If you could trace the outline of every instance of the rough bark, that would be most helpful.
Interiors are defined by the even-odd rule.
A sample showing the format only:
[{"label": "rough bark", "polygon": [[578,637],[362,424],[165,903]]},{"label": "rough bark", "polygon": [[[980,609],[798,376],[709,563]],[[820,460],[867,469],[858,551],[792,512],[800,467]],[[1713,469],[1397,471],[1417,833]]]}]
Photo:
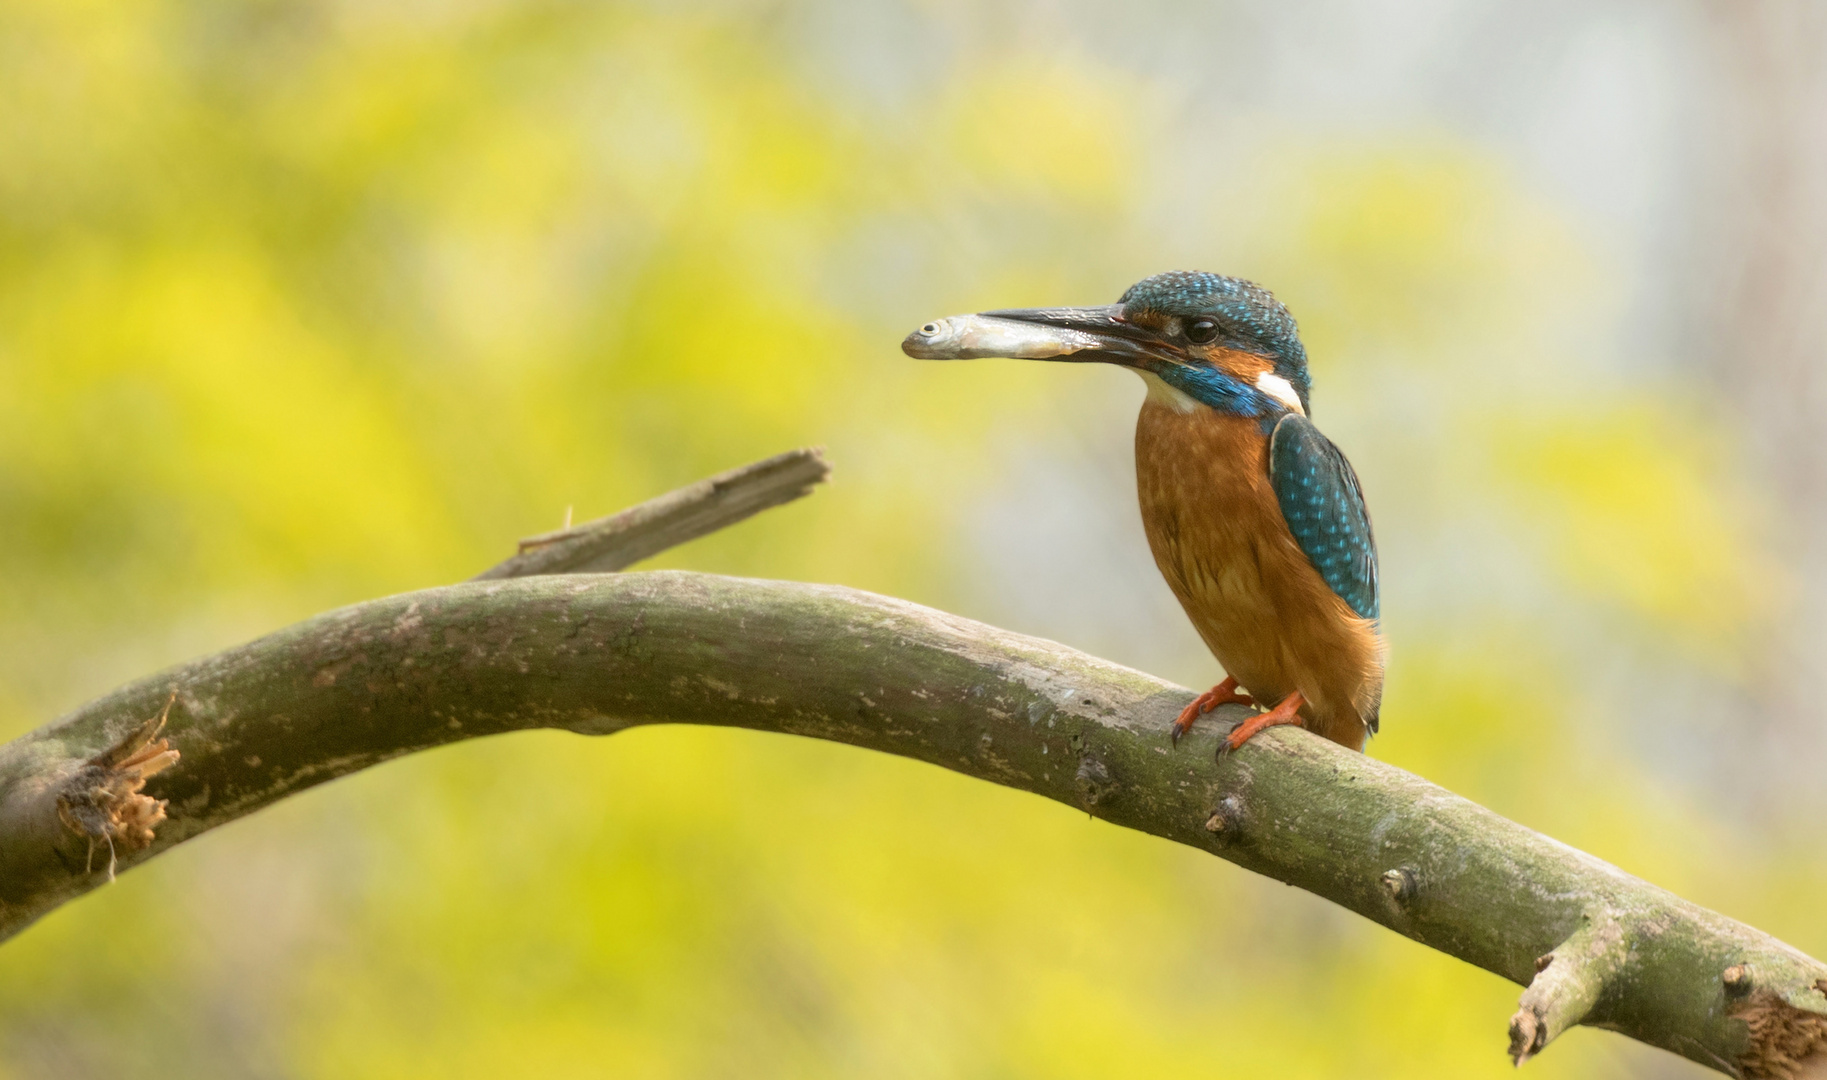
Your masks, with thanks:
[{"label": "rough bark", "polygon": [[[827,739],[913,758],[1052,799],[1115,823],[1181,842],[1327,898],[1397,932],[1529,987],[1511,1027],[1514,1053],[1524,1059],[1575,1022],[1610,1028],[1732,1075],[1800,1077],[1827,1060],[1827,967],[1759,931],[1699,907],[1390,766],[1292,728],[1273,729],[1221,761],[1213,754],[1224,724],[1205,722],[1174,751],[1167,730],[1191,692],[1105,660],[900,601],[838,587],[665,572],[477,581],[349,606],[126,686],[0,749],[0,937],[14,935],[49,910],[174,845],[308,787],[407,753],[471,737],[539,727],[601,736],[652,722],[727,725]],[[96,851],[97,834],[115,841],[107,866]],[[166,736],[168,748],[152,722],[170,704]],[[1228,706],[1213,717],[1235,721],[1245,712]]]}]

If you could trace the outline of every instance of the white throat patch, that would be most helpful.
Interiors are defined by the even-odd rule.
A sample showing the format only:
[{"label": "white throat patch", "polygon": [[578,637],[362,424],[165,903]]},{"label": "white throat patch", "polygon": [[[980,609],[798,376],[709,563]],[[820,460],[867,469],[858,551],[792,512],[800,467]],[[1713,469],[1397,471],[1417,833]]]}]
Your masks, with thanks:
[{"label": "white throat patch", "polygon": [[1265,371],[1257,377],[1254,384],[1257,389],[1281,402],[1302,416],[1306,415],[1297,393],[1288,380],[1272,373]]},{"label": "white throat patch", "polygon": [[1171,386],[1153,373],[1137,369],[1132,369],[1141,377],[1147,388],[1147,400],[1163,405],[1179,413],[1189,413],[1201,408],[1200,403],[1183,392]]},{"label": "white throat patch", "polygon": [[[1189,413],[1202,407],[1197,400],[1170,385],[1153,373],[1134,368],[1147,387],[1147,399],[1182,413]],[[1257,389],[1280,402],[1302,416],[1306,415],[1297,393],[1289,381],[1271,372],[1264,372],[1256,378],[1254,385]]]}]

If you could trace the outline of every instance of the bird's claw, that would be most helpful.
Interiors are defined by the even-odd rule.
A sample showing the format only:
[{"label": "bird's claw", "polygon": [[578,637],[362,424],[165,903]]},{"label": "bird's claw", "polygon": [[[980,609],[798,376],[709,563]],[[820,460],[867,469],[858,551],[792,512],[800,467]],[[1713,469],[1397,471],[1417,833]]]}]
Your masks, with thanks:
[{"label": "bird's claw", "polygon": [[1238,748],[1232,744],[1231,737],[1251,718],[1247,717],[1241,717],[1233,721],[1229,722],[1221,733],[1215,752],[1215,760],[1221,762]]},{"label": "bird's claw", "polygon": [[1176,748],[1179,741],[1201,716],[1224,704],[1240,704],[1253,707],[1253,698],[1237,691],[1237,681],[1229,676],[1224,681],[1199,695],[1186,705],[1170,727],[1170,741]]},{"label": "bird's claw", "polygon": [[1230,753],[1238,749],[1261,731],[1270,727],[1283,725],[1306,726],[1297,711],[1305,704],[1305,697],[1296,690],[1274,708],[1266,712],[1256,713],[1232,725],[1220,742],[1216,752],[1216,759],[1220,761]]},{"label": "bird's claw", "polygon": [[1177,748],[1178,742],[1191,728],[1198,718],[1215,706],[1206,702],[1211,695],[1209,691],[1196,698],[1185,707],[1172,723],[1170,730],[1170,740],[1172,745]]}]

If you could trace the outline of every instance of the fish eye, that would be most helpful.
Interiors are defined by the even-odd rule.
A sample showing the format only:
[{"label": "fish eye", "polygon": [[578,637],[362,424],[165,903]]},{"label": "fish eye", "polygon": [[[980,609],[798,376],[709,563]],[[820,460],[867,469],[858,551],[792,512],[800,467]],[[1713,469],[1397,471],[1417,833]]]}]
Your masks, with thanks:
[{"label": "fish eye", "polygon": [[1219,328],[1217,322],[1210,318],[1198,318],[1187,323],[1184,331],[1188,340],[1196,344],[1205,344],[1214,340],[1218,335]]}]

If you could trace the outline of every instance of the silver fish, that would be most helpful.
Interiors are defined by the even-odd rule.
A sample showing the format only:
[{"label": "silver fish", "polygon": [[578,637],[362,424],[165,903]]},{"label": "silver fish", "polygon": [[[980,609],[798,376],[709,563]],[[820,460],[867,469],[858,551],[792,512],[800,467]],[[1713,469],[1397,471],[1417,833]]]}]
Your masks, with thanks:
[{"label": "silver fish", "polygon": [[1044,359],[1100,348],[1103,344],[1098,338],[1086,332],[978,314],[966,314],[947,317],[927,323],[906,337],[902,344],[903,352],[915,358],[940,360],[994,357]]}]

